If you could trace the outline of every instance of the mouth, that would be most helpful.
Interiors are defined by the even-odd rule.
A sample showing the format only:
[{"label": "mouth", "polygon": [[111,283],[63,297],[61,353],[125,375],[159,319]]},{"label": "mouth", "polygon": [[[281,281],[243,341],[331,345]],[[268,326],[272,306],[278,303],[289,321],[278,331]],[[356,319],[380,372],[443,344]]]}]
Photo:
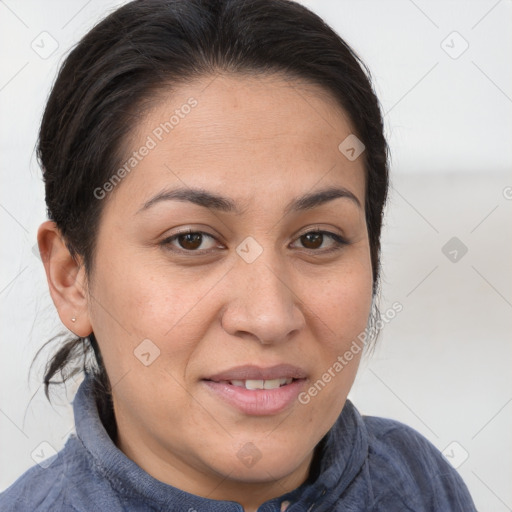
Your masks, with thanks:
[{"label": "mouth", "polygon": [[307,373],[300,368],[289,365],[279,365],[265,368],[249,365],[230,369],[202,380],[209,391],[213,393],[214,397],[236,409],[244,414],[262,416],[279,414],[292,406],[307,380]]}]

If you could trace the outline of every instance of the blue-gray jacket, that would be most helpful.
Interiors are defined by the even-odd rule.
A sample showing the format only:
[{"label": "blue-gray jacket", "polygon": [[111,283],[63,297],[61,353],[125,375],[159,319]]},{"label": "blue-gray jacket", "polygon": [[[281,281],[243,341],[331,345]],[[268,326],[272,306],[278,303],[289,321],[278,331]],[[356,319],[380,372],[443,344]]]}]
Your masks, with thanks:
[{"label": "blue-gray jacket", "polygon": [[[361,415],[348,399],[341,414],[333,427],[318,445],[319,455],[317,465],[313,467],[309,479],[295,490],[261,505],[257,512],[315,512],[326,511],[360,512],[364,511],[395,512],[446,511],[471,512],[476,510],[466,486],[458,474],[431,443],[415,430],[397,421]],[[242,506],[234,502],[212,500],[189,494],[155,479],[130,460],[115,445],[102,425],[91,389],[91,380],[87,376],[80,386],[73,404],[77,436],[71,435],[65,446],[53,459],[30,469],[0,495],[0,512],[118,512],[122,511],[197,512],[243,512]]]}]

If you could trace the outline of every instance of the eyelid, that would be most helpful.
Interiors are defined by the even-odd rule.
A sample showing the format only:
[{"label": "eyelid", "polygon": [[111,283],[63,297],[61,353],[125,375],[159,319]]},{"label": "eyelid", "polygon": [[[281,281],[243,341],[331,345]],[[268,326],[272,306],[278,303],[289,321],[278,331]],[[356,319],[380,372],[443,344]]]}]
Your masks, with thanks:
[{"label": "eyelid", "polygon": [[335,228],[329,227],[323,227],[320,225],[312,225],[300,231],[296,234],[294,239],[300,238],[300,237],[312,232],[315,233],[321,233],[333,235],[337,236],[341,238],[344,238],[342,234],[333,231],[331,230]]}]

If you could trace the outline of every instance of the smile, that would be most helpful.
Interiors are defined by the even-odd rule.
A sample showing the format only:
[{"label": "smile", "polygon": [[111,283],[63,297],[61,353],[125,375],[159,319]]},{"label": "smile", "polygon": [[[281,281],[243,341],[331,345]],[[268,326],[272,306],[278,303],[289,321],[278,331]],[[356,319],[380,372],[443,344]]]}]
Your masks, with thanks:
[{"label": "smile", "polygon": [[299,367],[284,364],[264,368],[250,365],[235,367],[202,380],[202,382],[215,399],[246,415],[265,416],[276,415],[293,406],[297,401],[298,395],[303,389],[307,380],[307,373]]}]

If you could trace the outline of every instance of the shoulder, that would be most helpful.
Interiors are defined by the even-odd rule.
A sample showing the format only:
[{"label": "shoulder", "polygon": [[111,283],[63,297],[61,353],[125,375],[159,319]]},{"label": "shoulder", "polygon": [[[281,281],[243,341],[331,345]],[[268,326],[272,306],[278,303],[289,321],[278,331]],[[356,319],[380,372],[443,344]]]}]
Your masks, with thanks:
[{"label": "shoulder", "polygon": [[476,510],[467,488],[461,477],[432,443],[416,430],[396,420],[371,416],[362,416],[368,432],[369,449],[368,456],[370,477],[375,490],[376,502],[390,500],[392,495],[408,496],[411,508],[415,510],[447,510],[471,512]]},{"label": "shoulder", "polygon": [[74,472],[69,463],[73,458],[75,450],[76,438],[72,437],[66,443],[65,447],[52,457],[30,468],[24,473],[0,495],[0,511],[5,512],[25,512],[29,510],[35,512],[57,511],[64,510],[73,510],[71,506],[66,506],[68,483]]}]

